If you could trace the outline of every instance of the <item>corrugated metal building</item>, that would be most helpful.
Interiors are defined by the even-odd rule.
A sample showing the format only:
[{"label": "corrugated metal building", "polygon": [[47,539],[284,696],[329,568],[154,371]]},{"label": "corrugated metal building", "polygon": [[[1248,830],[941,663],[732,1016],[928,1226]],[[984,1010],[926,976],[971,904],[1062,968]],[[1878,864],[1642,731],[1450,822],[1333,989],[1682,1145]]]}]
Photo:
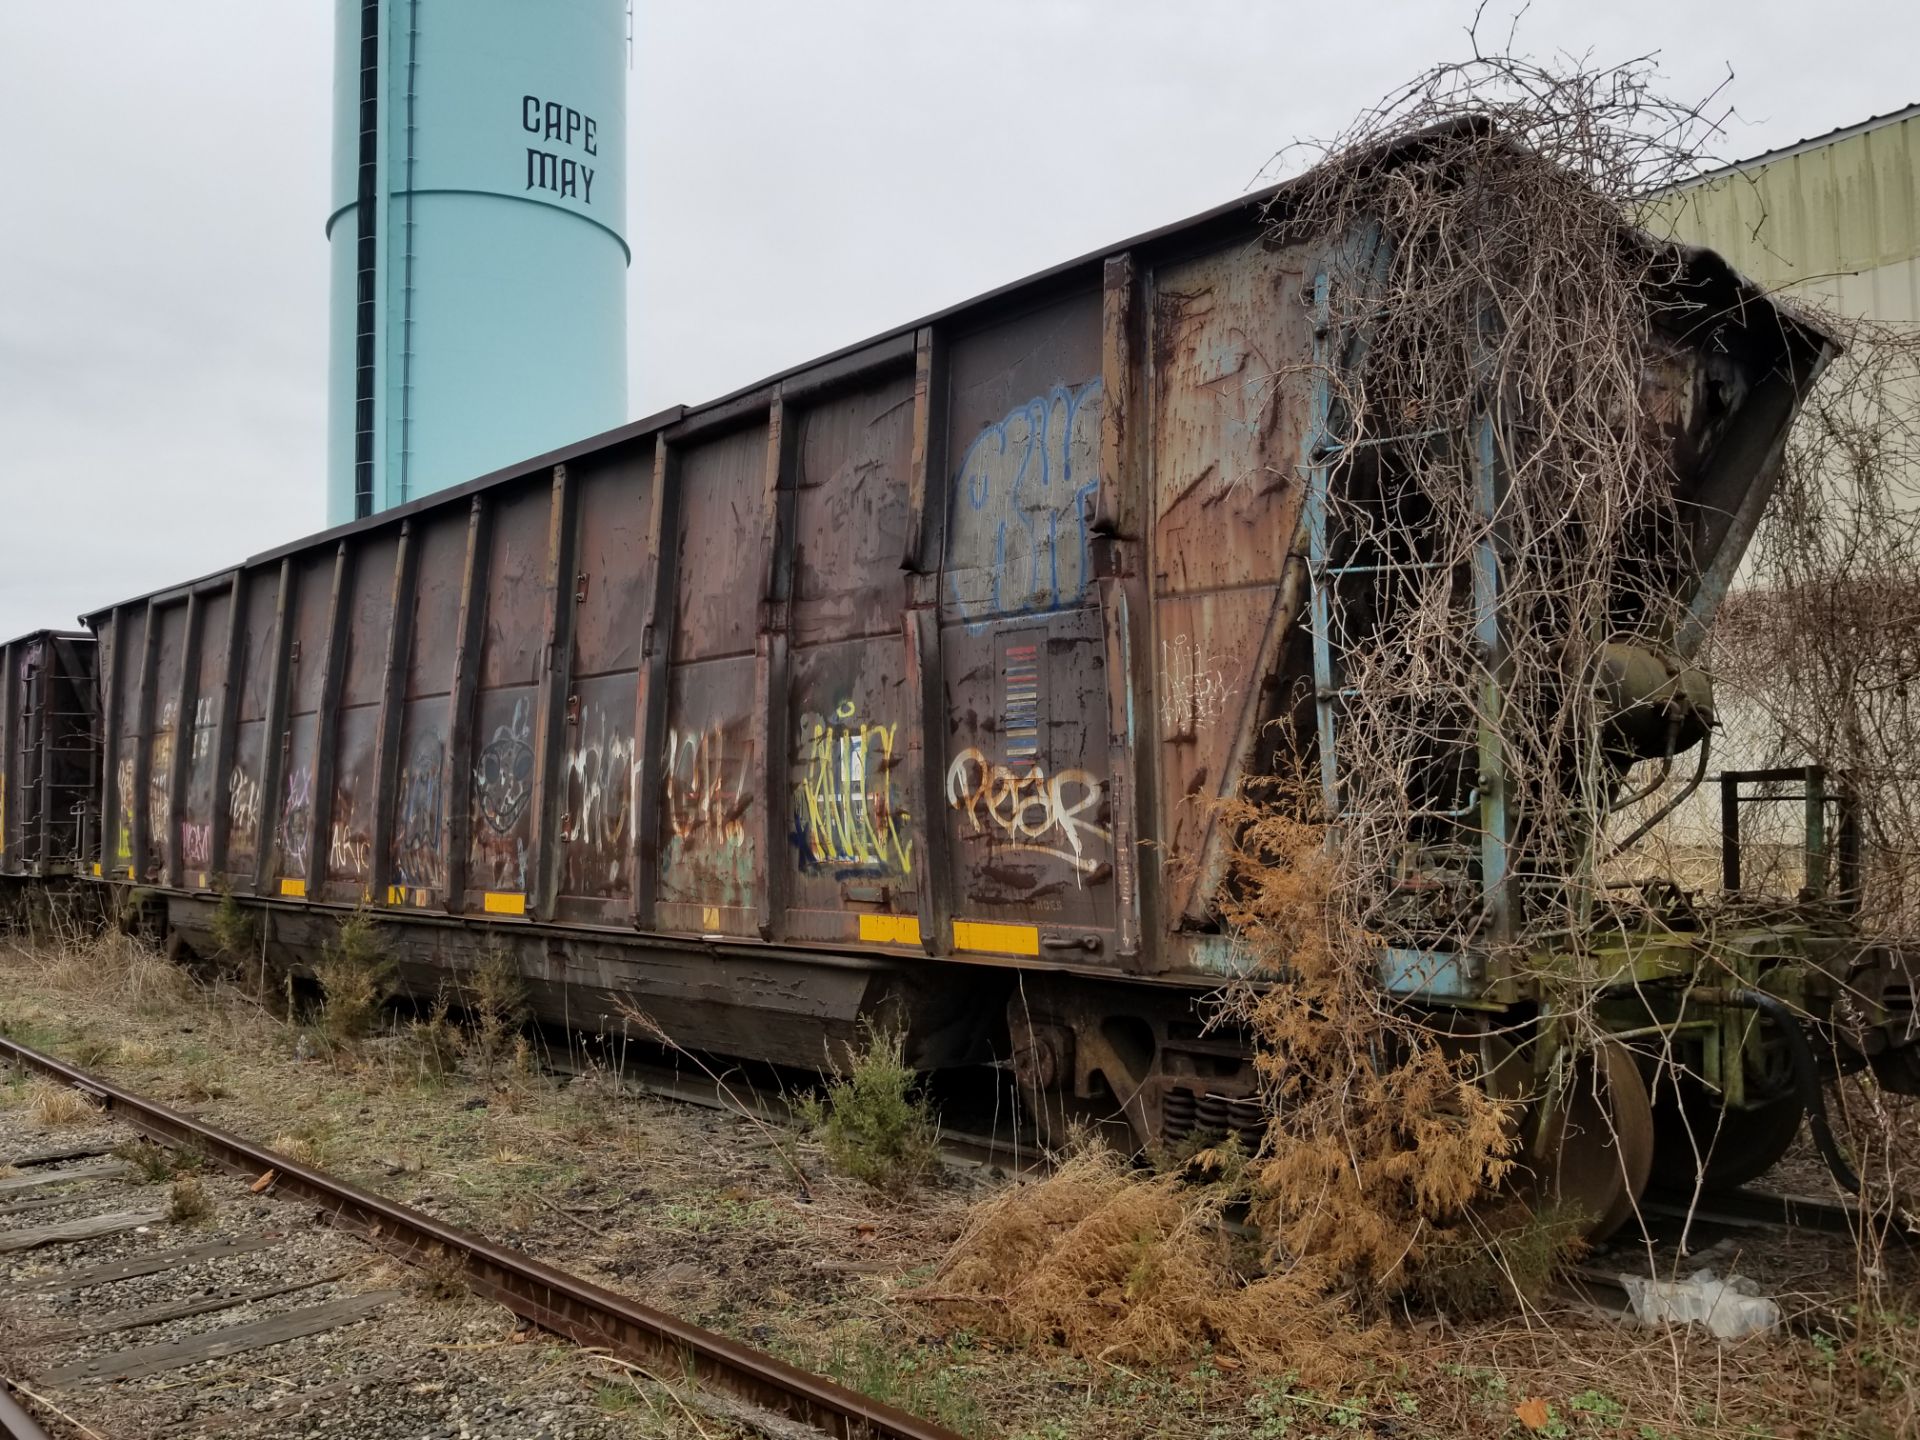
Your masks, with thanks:
[{"label": "corrugated metal building", "polygon": [[[1762,286],[1864,320],[1902,326],[1920,325],[1920,103],[1715,170],[1672,192],[1657,206],[1650,229],[1714,249]],[[1715,769],[1746,769],[1835,759],[1807,753],[1786,739],[1770,708],[1723,677],[1716,694],[1721,727],[1713,742]],[[1763,887],[1791,895],[1803,881],[1795,808],[1770,805],[1742,818],[1748,865],[1773,872],[1773,882],[1752,875]],[[1701,878],[1718,871],[1719,804],[1712,787],[1705,787],[1676,812],[1664,830],[1670,856],[1694,856]]]},{"label": "corrugated metal building", "polygon": [[1666,216],[1676,237],[1716,249],[1741,271],[1767,287],[1823,300],[1846,314],[1890,322],[1920,323],[1920,103],[1715,170],[1676,192]]}]

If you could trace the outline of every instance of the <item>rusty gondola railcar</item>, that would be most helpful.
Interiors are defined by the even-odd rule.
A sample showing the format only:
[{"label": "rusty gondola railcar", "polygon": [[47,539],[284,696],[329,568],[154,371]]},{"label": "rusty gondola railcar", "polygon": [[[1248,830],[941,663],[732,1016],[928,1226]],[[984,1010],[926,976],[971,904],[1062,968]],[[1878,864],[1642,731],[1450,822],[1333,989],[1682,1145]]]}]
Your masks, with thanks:
[{"label": "rusty gondola railcar", "polygon": [[4,730],[0,732],[0,877],[45,878],[78,874],[91,850],[99,780],[94,732],[98,710],[96,642],[92,634],[42,629],[1,645],[0,713],[4,714]]},{"label": "rusty gondola railcar", "polygon": [[[220,896],[257,906],[279,951],[309,961],[350,908],[379,911],[412,986],[427,993],[494,950],[513,955],[543,1016],[581,1030],[616,1024],[631,1005],[686,1045],[811,1066],[862,1017],[891,1008],[908,1022],[914,1062],[928,1069],[1005,1055],[1036,1102],[1117,1108],[1141,1135],[1257,1124],[1253,1074],[1232,1036],[1205,1032],[1199,1002],[1234,965],[1214,908],[1226,848],[1215,801],[1275,762],[1269,724],[1313,711],[1308,619],[1317,267],[1328,237],[1275,241],[1261,195],[1077,261],[709,404],[673,410],[492,476],[92,615],[105,681],[99,875],[163,895],[172,927],[205,944]],[[1693,323],[1670,378],[1705,612],[1737,561],[1821,347],[1708,254],[1688,258]],[[1496,970],[1463,964],[1399,975],[1398,988],[1437,1004],[1512,1001]]]}]

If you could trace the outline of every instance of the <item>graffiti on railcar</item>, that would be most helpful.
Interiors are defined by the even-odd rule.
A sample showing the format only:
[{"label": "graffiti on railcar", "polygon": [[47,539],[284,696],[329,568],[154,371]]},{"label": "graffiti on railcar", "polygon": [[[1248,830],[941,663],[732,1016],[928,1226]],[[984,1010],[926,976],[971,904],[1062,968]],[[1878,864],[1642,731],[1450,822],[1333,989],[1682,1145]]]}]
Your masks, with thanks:
[{"label": "graffiti on railcar", "polygon": [[530,800],[534,763],[529,702],[523,698],[516,701],[509,719],[498,727],[480,751],[474,769],[474,798],[477,811],[487,828],[501,835],[512,831],[522,817]]},{"label": "graffiti on railcar", "polygon": [[192,735],[191,758],[195,763],[205,759],[211,752],[215,726],[217,722],[216,704],[214,696],[203,696],[196,701]]},{"label": "graffiti on railcar", "polygon": [[115,854],[121,864],[130,864],[132,859],[131,840],[133,829],[133,800],[135,784],[135,762],[131,756],[124,756],[118,762],[116,778],[116,805],[117,815]]},{"label": "graffiti on railcar", "polygon": [[570,890],[592,892],[604,889],[623,893],[631,858],[629,825],[638,808],[642,763],[630,729],[610,720],[602,707],[590,705],[578,728],[578,738],[567,752],[565,773],[566,795],[562,837],[569,848],[566,860]]},{"label": "graffiti on railcar", "polygon": [[472,829],[472,857],[478,883],[489,889],[525,891],[527,882],[527,840],[521,824],[530,805],[534,765],[530,701],[524,697],[516,699],[507,720],[497,726],[479,751],[472,772],[471,811],[477,822]]},{"label": "graffiti on railcar", "polygon": [[357,788],[351,778],[335,787],[329,838],[328,873],[343,878],[364,878],[370,870],[372,839],[357,816]]},{"label": "graffiti on railcar", "polygon": [[1163,734],[1182,735],[1209,730],[1224,715],[1237,690],[1225,660],[1185,634],[1161,641],[1160,705]]},{"label": "graffiti on railcar", "polygon": [[289,774],[278,838],[281,854],[287,870],[295,876],[306,876],[309,854],[309,835],[312,817],[312,771],[305,767],[297,767]]},{"label": "graffiti on railcar", "polygon": [[669,731],[664,774],[664,837],[661,876],[682,897],[719,905],[746,906],[754,902],[755,840],[744,819],[754,799],[749,786],[755,755],[746,719],[714,723],[698,731]]},{"label": "graffiti on railcar", "polygon": [[898,725],[861,722],[853,700],[841,701],[830,718],[809,712],[800,717],[794,774],[793,839],[803,869],[832,871],[839,878],[911,876],[913,864],[911,816],[896,802],[892,774],[905,755],[897,747]]},{"label": "graffiti on railcar", "polygon": [[1037,759],[1008,763],[992,761],[977,748],[969,747],[957,753],[945,776],[948,806],[966,815],[973,834],[1006,851],[1044,856],[1065,862],[1074,871],[1076,883],[1102,878],[1111,872],[1112,833],[1100,823],[1105,787],[1099,778],[1079,768],[1049,773]]},{"label": "graffiti on railcar", "polygon": [[[256,832],[260,814],[261,794],[259,785],[241,764],[236,763],[230,772],[228,783],[228,813],[230,834],[237,838],[250,837]],[[246,847],[251,852],[251,843],[249,838]]]},{"label": "graffiti on railcar", "polygon": [[441,845],[444,744],[438,734],[419,739],[402,771],[396,799],[392,857],[396,882],[410,888],[439,890],[445,887],[446,871]]},{"label": "graffiti on railcar", "polygon": [[173,701],[163,704],[157,728],[150,744],[148,799],[148,842],[155,856],[163,854],[171,823],[171,769],[173,758],[173,723],[176,707]]},{"label": "graffiti on railcar", "polygon": [[229,774],[227,788],[228,840],[228,869],[235,870],[250,866],[255,856],[262,797],[259,784],[247,771],[243,764],[236,762]]},{"label": "graffiti on railcar", "polygon": [[210,822],[201,822],[184,819],[180,822],[179,833],[182,862],[188,869],[204,870],[212,864],[212,826]]},{"label": "graffiti on railcar", "polygon": [[985,569],[985,593],[953,574],[955,599],[962,617],[976,632],[996,617],[1051,613],[1080,603],[1092,579],[1088,534],[1090,500],[1097,489],[1102,381],[1096,378],[1074,388],[1059,384],[1019,406],[975,437],[957,469],[954,487],[958,560]]}]

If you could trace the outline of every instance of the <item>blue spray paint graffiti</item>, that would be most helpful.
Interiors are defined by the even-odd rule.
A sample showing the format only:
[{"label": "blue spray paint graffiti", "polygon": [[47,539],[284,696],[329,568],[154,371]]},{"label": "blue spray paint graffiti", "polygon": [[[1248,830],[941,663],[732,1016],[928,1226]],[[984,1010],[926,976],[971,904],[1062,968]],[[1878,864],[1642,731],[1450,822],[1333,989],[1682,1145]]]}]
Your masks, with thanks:
[{"label": "blue spray paint graffiti", "polygon": [[1095,378],[1077,387],[1059,385],[1015,408],[972,441],[955,475],[951,578],[959,611],[971,630],[978,632],[997,617],[1051,613],[1079,603],[1091,579],[1087,524],[1090,498],[1097,489],[1102,381]]}]

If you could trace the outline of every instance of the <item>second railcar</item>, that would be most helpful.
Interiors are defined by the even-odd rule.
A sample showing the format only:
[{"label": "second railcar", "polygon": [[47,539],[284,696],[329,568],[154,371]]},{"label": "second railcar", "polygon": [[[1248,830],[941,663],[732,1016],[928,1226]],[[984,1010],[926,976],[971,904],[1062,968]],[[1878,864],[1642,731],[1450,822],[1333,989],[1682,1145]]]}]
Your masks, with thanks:
[{"label": "second railcar", "polygon": [[94,731],[97,721],[96,642],[92,634],[42,629],[0,645],[0,715],[0,876],[42,878],[78,874],[92,853],[99,781]]}]

